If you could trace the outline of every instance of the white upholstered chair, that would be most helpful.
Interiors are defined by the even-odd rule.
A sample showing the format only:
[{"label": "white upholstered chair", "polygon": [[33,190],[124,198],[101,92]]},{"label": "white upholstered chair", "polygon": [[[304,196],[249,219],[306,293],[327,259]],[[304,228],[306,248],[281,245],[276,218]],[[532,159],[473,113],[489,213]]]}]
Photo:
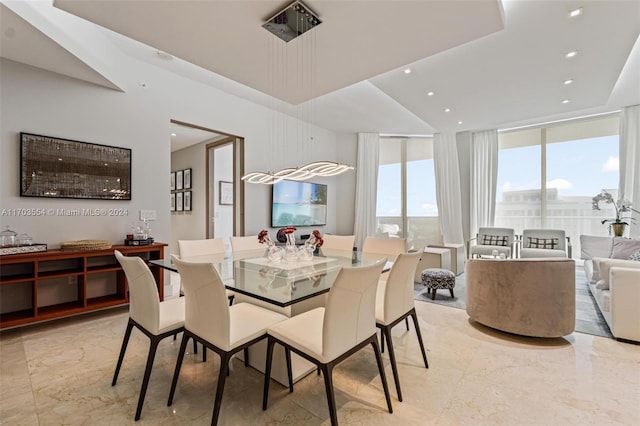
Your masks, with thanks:
[{"label": "white upholstered chair", "polygon": [[565,230],[549,229],[525,229],[523,231],[519,256],[522,258],[545,258],[558,257],[562,258],[571,257],[571,246],[565,234]]},{"label": "white upholstered chair", "polygon": [[184,331],[169,395],[168,406],[172,404],[188,339],[192,338],[218,354],[221,360],[212,419],[212,424],[217,424],[219,416],[224,387],[231,357],[241,350],[245,351],[245,365],[248,361],[248,347],[267,337],[266,328],[286,319],[284,315],[247,303],[239,303],[229,306],[226,302],[225,288],[217,271],[211,263],[186,262],[179,259],[173,260],[182,278],[185,295],[185,315]]},{"label": "white upholstered chair", "polygon": [[377,282],[387,259],[383,259],[366,267],[342,268],[328,294],[326,308],[317,308],[287,319],[268,328],[268,340],[263,401],[263,410],[267,408],[272,357],[275,343],[281,344],[285,349],[288,370],[289,390],[293,391],[290,355],[292,351],[318,366],[324,377],[331,422],[335,426],[338,422],[332,379],[333,368],[339,363],[361,349],[371,344],[375,354],[389,412],[393,412],[375,327],[375,303]]},{"label": "white upholstered chair", "polygon": [[115,256],[123,268],[127,281],[129,292],[129,318],[112,382],[112,387],[116,384],[133,326],[137,328],[150,339],[150,345],[140,393],[136,409],[135,420],[139,420],[157,348],[160,341],[165,338],[183,330],[185,315],[185,301],[181,297],[160,302],[155,280],[149,268],[141,258],[134,256],[129,257],[123,256],[120,251],[115,250]]},{"label": "white upholstered chair", "polygon": [[388,238],[366,237],[366,238],[363,244],[362,252],[366,254],[367,253],[380,254],[387,255],[392,262],[400,253],[406,253],[406,239],[402,238]]},{"label": "white upholstered chair", "polygon": [[[514,257],[514,229],[510,228],[480,227],[476,238],[469,241],[470,246],[468,251],[471,258],[485,256],[491,256],[494,251],[500,254],[504,254],[505,258],[510,258]],[[470,243],[475,239],[475,244]]]},{"label": "white upholstered chair", "polygon": [[266,249],[265,245],[260,243],[257,235],[253,236],[234,236],[230,237],[231,248],[233,252]]},{"label": "white upholstered chair", "polygon": [[349,252],[353,251],[354,244],[355,240],[355,235],[350,235],[346,236],[325,234],[322,238],[323,238],[323,244],[321,249],[334,250],[348,251]]},{"label": "white upholstered chair", "polygon": [[212,239],[190,240],[178,240],[178,244],[180,256],[182,259],[198,256],[222,254],[226,252],[225,246],[223,238],[210,238]]},{"label": "white upholstered chair", "polygon": [[396,386],[399,401],[402,401],[402,396],[391,334],[391,329],[400,322],[410,316],[413,321],[425,366],[428,369],[428,364],[415,309],[414,300],[414,273],[422,254],[420,251],[401,254],[397,257],[386,281],[380,281],[377,288],[376,305],[376,325],[381,331],[382,350],[384,350],[384,343],[386,339],[393,374]]}]

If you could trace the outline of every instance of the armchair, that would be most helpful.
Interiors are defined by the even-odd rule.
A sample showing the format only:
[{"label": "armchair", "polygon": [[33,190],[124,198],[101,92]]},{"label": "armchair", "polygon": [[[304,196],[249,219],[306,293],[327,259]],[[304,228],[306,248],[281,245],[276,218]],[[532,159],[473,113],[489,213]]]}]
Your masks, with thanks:
[{"label": "armchair", "polygon": [[[500,254],[504,254],[505,258],[510,258],[514,256],[515,248],[514,229],[508,228],[480,227],[477,236],[469,241],[469,248],[468,252],[471,258],[485,256],[491,256],[495,250]],[[475,245],[471,244],[475,239]]]},{"label": "armchair", "polygon": [[570,240],[565,234],[565,230],[543,229],[523,229],[520,251],[520,258],[548,258],[552,257],[571,258],[571,247]]}]

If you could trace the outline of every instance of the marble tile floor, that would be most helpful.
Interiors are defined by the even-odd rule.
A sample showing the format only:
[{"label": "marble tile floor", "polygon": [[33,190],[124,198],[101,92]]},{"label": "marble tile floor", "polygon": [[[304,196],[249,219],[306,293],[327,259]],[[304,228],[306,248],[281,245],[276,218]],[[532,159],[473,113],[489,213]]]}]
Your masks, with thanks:
[{"label": "marble tile floor", "polygon": [[[527,425],[580,425],[640,424],[640,346],[580,333],[557,339],[531,339],[500,333],[469,321],[465,311],[423,302],[416,302],[422,332],[428,352],[430,369],[423,368],[413,327],[408,333],[402,324],[393,330],[404,401],[398,403],[387,354],[383,355],[394,408],[394,414],[387,413],[373,353],[368,349],[357,354],[337,367],[334,374],[339,421],[344,425],[447,425],[456,424]],[[2,332],[0,338],[0,425],[132,425],[149,341],[139,331],[134,331],[117,385],[112,388],[111,380],[127,319],[127,310],[123,308]],[[313,373],[297,383],[293,395],[276,382],[272,382],[269,410],[261,411],[263,375],[234,359],[233,371],[227,381],[220,420],[220,425],[318,425],[330,423],[322,377]],[[210,423],[218,368],[217,357],[211,354],[205,364],[199,355],[186,355],[173,406],[167,408],[166,403],[179,343],[169,338],[161,342],[152,374],[140,425],[204,425]]]}]

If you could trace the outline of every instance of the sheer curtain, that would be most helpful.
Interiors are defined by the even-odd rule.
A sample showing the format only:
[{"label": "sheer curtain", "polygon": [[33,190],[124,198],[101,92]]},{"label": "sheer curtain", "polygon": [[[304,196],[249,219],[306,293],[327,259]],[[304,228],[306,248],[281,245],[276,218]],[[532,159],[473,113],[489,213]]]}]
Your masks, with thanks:
[{"label": "sheer curtain", "polygon": [[436,195],[438,207],[440,224],[443,237],[445,243],[459,243],[464,244],[462,226],[461,195],[457,147],[455,134],[450,133],[446,134],[434,134],[434,164],[436,187]]},{"label": "sheer curtain", "polygon": [[479,227],[492,227],[494,224],[496,200],[496,189],[498,165],[498,134],[496,129],[477,132],[473,132],[472,138],[471,180],[470,229],[470,237],[475,236]]},{"label": "sheer curtain", "polygon": [[355,240],[355,244],[360,250],[366,236],[374,235],[376,228],[376,205],[377,183],[379,156],[379,133],[358,133],[358,140],[356,174],[357,178],[356,185],[355,221],[354,226]]},{"label": "sheer curtain", "polygon": [[[623,108],[621,113],[619,139],[620,146],[619,153],[619,180],[619,197],[632,201],[632,207],[636,210],[640,210],[640,105]],[[629,228],[630,238],[636,238],[640,237],[640,214],[632,211],[632,217],[636,219]]]}]

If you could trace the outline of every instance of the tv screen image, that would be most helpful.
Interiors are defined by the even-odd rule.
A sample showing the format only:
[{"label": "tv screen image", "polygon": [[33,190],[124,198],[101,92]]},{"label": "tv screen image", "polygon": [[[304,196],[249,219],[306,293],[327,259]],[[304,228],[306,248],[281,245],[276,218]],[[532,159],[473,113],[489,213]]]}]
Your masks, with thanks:
[{"label": "tv screen image", "polygon": [[327,185],[307,182],[283,180],[273,184],[272,197],[272,227],[295,226],[313,226],[326,224],[327,206]]}]

